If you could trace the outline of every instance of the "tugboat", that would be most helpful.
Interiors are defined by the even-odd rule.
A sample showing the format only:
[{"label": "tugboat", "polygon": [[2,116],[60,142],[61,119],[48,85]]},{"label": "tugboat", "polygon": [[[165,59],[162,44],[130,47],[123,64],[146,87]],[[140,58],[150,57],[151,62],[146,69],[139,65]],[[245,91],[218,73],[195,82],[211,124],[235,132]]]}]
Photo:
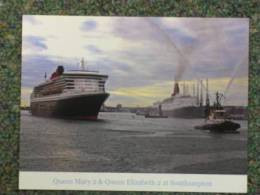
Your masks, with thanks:
[{"label": "tugboat", "polygon": [[[105,83],[108,77],[107,75],[100,74],[96,71],[86,71],[84,67],[84,60],[82,60],[82,70],[76,70],[65,72],[63,74],[63,66],[61,74],[34,87],[30,100],[30,107],[32,115],[40,116],[55,117],[67,118],[74,119],[83,119],[96,120],[100,109],[103,104],[110,94],[105,91]],[[46,80],[46,73],[45,78]]]},{"label": "tugboat", "polygon": [[207,100],[205,112],[206,119],[206,123],[202,125],[193,127],[196,129],[203,130],[210,130],[211,132],[228,133],[238,133],[237,129],[241,128],[240,127],[240,124],[234,122],[226,118],[228,118],[226,112],[223,107],[222,107],[220,102],[221,100],[224,96],[218,92],[216,94],[216,101],[212,109],[211,107],[210,109],[209,100]]}]

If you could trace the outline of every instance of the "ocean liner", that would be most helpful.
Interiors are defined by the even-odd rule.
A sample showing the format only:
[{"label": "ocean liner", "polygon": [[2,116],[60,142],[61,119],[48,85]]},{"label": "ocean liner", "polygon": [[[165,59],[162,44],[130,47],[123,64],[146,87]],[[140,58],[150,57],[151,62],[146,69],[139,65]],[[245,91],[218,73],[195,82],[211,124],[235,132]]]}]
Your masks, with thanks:
[{"label": "ocean liner", "polygon": [[[205,118],[208,114],[209,110],[207,109],[215,105],[210,105],[209,89],[208,84],[208,79],[206,79],[206,82],[202,80],[198,80],[196,86],[194,81],[192,85],[190,83],[189,85],[184,82],[181,83],[181,90],[179,86],[179,82],[175,81],[173,92],[170,97],[154,103],[151,110],[149,114],[156,114],[161,113],[160,115],[165,117],[186,118]],[[247,108],[243,106],[231,106],[223,105],[223,110],[225,111],[226,119],[230,119],[245,120],[248,118]],[[191,90],[188,89],[193,89],[191,94]],[[193,86],[190,88],[187,86]],[[224,99],[224,95],[222,94],[222,95]]]},{"label": "ocean liner", "polygon": [[205,115],[205,106],[203,106],[203,88],[202,81],[197,82],[197,87],[195,91],[195,84],[192,85],[193,92],[191,95],[189,92],[189,85],[182,83],[182,92],[181,94],[181,90],[177,81],[175,81],[173,92],[170,97],[165,99],[161,101],[155,102],[153,105],[154,108],[160,108],[161,111],[163,115],[164,116],[182,118],[203,118]]},{"label": "ocean liner", "polygon": [[34,87],[30,100],[30,107],[32,115],[40,116],[57,117],[77,119],[89,119],[93,120],[97,119],[98,114],[101,107],[109,95],[105,90],[105,83],[108,77],[107,75],[102,75],[97,72],[93,71],[78,70],[76,71],[70,71],[62,73],[61,75],[53,79],[45,81],[45,82]]}]

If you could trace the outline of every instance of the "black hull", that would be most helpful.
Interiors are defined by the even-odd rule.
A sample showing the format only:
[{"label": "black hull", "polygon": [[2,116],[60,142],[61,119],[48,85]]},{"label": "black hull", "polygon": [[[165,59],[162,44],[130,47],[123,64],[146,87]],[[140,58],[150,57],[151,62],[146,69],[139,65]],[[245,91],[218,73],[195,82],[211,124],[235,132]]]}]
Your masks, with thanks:
[{"label": "black hull", "polygon": [[108,98],[109,94],[107,93],[104,93],[100,94],[93,94],[77,96],[72,97],[64,99],[43,101],[31,102],[31,111],[32,115],[40,116],[53,117],[67,118],[78,119],[97,119],[98,114],[101,107],[105,100]]},{"label": "black hull", "polygon": [[168,118],[168,116],[161,116],[157,115],[159,116],[153,115],[145,115],[145,118]]},{"label": "black hull", "polygon": [[185,118],[189,119],[194,118],[205,118],[205,107],[201,107],[189,106],[190,107],[185,107],[172,110],[163,110],[163,115],[170,117],[181,118]]},{"label": "black hull", "polygon": [[240,124],[230,121],[225,121],[221,123],[205,124],[200,126],[196,126],[194,127],[195,129],[204,130],[209,130],[215,132],[233,132],[240,128]]}]

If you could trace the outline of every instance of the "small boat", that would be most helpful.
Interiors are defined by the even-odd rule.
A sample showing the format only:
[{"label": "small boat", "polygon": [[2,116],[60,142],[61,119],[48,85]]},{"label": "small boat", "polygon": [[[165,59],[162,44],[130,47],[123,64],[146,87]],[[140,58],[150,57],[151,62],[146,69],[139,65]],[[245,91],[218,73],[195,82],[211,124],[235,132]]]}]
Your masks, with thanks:
[{"label": "small boat", "polygon": [[[229,132],[235,132],[236,130],[240,128],[240,124],[234,122],[230,120],[228,120],[224,118],[223,119],[217,118],[212,118],[214,119],[207,120],[205,124],[193,127],[196,129],[205,130],[209,130],[213,132],[218,132],[222,133]],[[216,114],[221,114],[221,115],[226,112],[223,110],[216,110],[212,112],[213,113],[211,114],[216,116]]]},{"label": "small boat", "polygon": [[220,104],[219,95],[217,92],[216,96],[217,102],[213,108],[212,109],[208,106],[209,113],[206,117],[206,121],[204,124],[193,127],[196,129],[203,130],[209,130],[213,132],[226,133],[238,133],[237,129],[241,128],[240,127],[240,124],[236,123],[231,120],[229,120],[226,114],[226,112]]},{"label": "small boat", "polygon": [[193,127],[196,129],[204,130],[208,130],[216,132],[233,132],[240,128],[240,124],[227,120],[226,120],[222,122],[207,123],[203,125]]}]

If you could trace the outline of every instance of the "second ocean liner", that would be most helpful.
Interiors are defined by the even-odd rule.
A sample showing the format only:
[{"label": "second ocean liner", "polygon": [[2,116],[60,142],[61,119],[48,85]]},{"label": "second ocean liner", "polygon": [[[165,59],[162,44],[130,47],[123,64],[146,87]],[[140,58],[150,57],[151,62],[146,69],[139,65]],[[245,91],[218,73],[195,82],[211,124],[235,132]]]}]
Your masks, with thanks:
[{"label": "second ocean liner", "polygon": [[[202,80],[199,82],[197,82],[197,86],[195,90],[195,85],[193,82],[192,88],[193,93],[191,95],[189,92],[189,85],[188,85],[184,83],[182,85],[183,89],[181,94],[179,84],[177,81],[175,82],[173,92],[170,97],[167,98],[161,101],[155,102],[152,106],[157,110],[162,113],[161,115],[163,116],[181,118],[203,118],[205,115],[205,107],[203,104],[203,87]],[[206,94],[208,97],[208,86],[207,84],[206,90],[207,90]]]}]

